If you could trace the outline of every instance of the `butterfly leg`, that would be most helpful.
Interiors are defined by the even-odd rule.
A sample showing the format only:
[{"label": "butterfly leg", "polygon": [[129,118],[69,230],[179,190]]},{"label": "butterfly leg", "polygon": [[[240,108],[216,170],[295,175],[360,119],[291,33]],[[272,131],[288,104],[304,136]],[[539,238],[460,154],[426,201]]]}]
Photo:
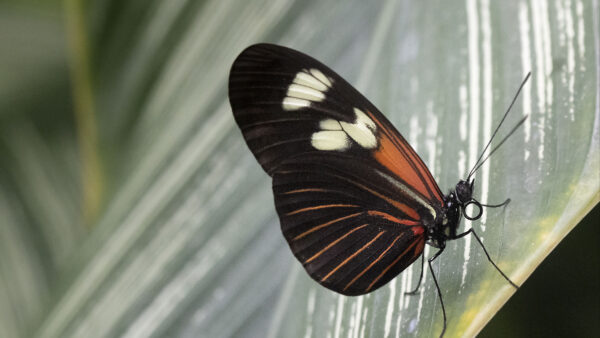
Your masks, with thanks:
[{"label": "butterfly leg", "polygon": [[424,262],[424,254],[422,254],[421,257],[421,269],[417,285],[414,290],[407,292],[405,292],[405,295],[412,295],[416,294],[419,288],[422,281],[423,276]]},{"label": "butterfly leg", "polygon": [[519,288],[516,284],[509,279],[504,273],[495,263],[490,256],[482,242],[479,237],[472,228],[456,236],[456,238],[460,238],[465,236],[471,233],[480,245],[483,250],[489,261],[495,268],[511,285],[517,289]]},{"label": "butterfly leg", "polygon": [[432,266],[433,261],[443,252],[444,248],[445,247],[441,247],[437,253],[432,257],[428,259],[428,263],[430,271],[432,275],[441,304],[443,315],[443,328],[439,338],[443,337],[444,333],[445,333],[447,320],[445,308],[442,297],[441,290],[440,290],[438,282],[433,269]]}]

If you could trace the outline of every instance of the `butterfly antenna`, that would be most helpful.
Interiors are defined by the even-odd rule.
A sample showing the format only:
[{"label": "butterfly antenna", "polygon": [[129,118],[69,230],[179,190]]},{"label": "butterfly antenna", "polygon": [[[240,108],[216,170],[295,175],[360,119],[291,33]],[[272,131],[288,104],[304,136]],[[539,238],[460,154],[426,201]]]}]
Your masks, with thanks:
[{"label": "butterfly antenna", "polygon": [[527,117],[526,115],[509,134],[508,136],[503,139],[499,145],[494,148],[482,162],[482,160],[487,150],[491,144],[493,140],[512,108],[524,86],[530,77],[531,73],[529,71],[519,87],[516,93],[504,115],[500,122],[494,131],[489,141],[481,153],[473,168],[469,173],[467,180],[468,181],[476,170],[487,160],[493,151],[494,151],[515,131],[525,120]]},{"label": "butterfly antenna", "polygon": [[[508,135],[504,137],[500,143],[492,149],[489,153],[472,171],[473,173],[480,168],[491,155],[509,138],[525,121],[528,117],[529,116],[524,116],[518,123],[509,133]],[[469,179],[471,175],[470,173],[469,177]]]}]

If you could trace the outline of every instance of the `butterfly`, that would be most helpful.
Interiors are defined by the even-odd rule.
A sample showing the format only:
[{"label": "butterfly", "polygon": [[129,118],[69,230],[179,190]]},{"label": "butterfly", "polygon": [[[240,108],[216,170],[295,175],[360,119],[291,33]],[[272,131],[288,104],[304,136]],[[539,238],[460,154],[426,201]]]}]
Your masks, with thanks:
[{"label": "butterfly", "polygon": [[[482,247],[489,260],[510,284],[518,288],[495,264],[473,228],[458,234],[458,227],[462,216],[474,220],[481,217],[482,206],[495,207],[506,205],[509,200],[499,205],[484,205],[473,199],[474,180],[471,176],[487,158],[480,157],[467,179],[461,180],[449,194],[443,194],[424,162],[404,138],[378,109],[339,75],[315,59],[295,50],[276,45],[263,43],[247,47],[233,63],[229,78],[229,98],[235,120],[249,148],[266,173],[271,176],[275,203],[283,234],[291,250],[309,275],[321,285],[340,294],[352,296],[369,293],[385,285],[420,257],[422,268],[415,293],[422,281],[424,261],[423,251],[426,244],[439,249],[428,261],[442,307],[444,320],[442,336],[446,328],[446,314],[439,286],[431,264],[443,252],[447,241],[473,235]],[[476,215],[468,215],[464,209],[472,204]],[[510,134],[525,121],[524,117]]]}]

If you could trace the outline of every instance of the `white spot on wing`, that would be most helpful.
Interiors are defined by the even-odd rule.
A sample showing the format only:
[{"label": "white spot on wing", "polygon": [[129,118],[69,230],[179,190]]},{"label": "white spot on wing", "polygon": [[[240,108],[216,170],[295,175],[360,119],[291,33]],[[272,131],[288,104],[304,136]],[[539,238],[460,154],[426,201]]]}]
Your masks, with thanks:
[{"label": "white spot on wing", "polygon": [[304,71],[298,73],[293,81],[293,83],[294,83],[307,87],[323,92],[327,90],[328,88],[326,85],[310,74],[309,74]]},{"label": "white spot on wing", "polygon": [[340,124],[337,120],[331,119],[327,119],[322,121],[321,121],[319,125],[322,130],[342,130],[342,128]]},{"label": "white spot on wing", "polygon": [[325,93],[332,85],[332,81],[320,71],[316,69],[312,69],[308,70],[304,69],[296,74],[295,78],[289,86],[285,97],[283,101],[283,109],[289,111],[309,107],[312,102],[320,102],[326,99]]},{"label": "white spot on wing", "polygon": [[323,92],[301,85],[293,84],[289,86],[287,93],[287,97],[292,97],[304,99],[315,102],[321,101],[325,99],[325,96]]},{"label": "white spot on wing", "polygon": [[377,143],[376,137],[371,129],[367,125],[363,124],[358,121],[353,124],[341,121],[340,123],[344,131],[357,143],[364,148],[370,149],[376,147]]},{"label": "white spot on wing", "polygon": [[357,117],[356,122],[359,123],[363,124],[370,127],[371,129],[375,129],[376,125],[374,121],[370,118],[363,112],[359,109],[354,107],[354,111]]},{"label": "white spot on wing", "polygon": [[319,125],[320,129],[312,135],[311,143],[317,150],[332,150],[343,151],[348,149],[351,144],[350,140],[352,140],[362,147],[368,149],[376,148],[378,144],[376,134],[376,123],[358,108],[353,108],[357,118],[354,123],[329,119],[322,120]]},{"label": "white spot on wing", "polygon": [[285,97],[282,104],[284,109],[289,111],[293,110],[297,110],[306,107],[310,106],[310,101],[305,100],[291,97]]},{"label": "white spot on wing", "polygon": [[342,151],[348,149],[350,145],[349,139],[347,135],[344,131],[334,131],[327,130],[323,131],[320,131],[312,134],[311,141],[312,146],[317,149],[327,151],[331,150],[335,150]]},{"label": "white spot on wing", "polygon": [[310,69],[310,73],[320,81],[326,85],[327,87],[331,87],[332,85],[332,84],[329,78],[326,77],[322,72],[317,69],[313,68],[314,69]]}]

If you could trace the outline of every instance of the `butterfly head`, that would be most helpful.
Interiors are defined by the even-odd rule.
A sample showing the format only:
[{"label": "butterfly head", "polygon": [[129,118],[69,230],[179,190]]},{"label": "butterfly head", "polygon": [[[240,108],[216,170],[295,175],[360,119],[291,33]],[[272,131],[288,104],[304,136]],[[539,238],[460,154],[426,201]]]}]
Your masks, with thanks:
[{"label": "butterfly head", "polygon": [[457,197],[459,203],[464,204],[465,204],[472,200],[472,196],[474,181],[474,179],[473,179],[469,181],[462,180],[458,182],[455,188],[456,197]]},{"label": "butterfly head", "polygon": [[[472,196],[474,183],[474,179],[469,180],[462,180],[458,182],[455,188],[456,203],[457,203],[466,219],[471,220],[476,220],[480,218],[482,214],[482,205],[476,200]],[[476,209],[475,214],[471,214],[467,213],[466,208],[472,204]]]}]

